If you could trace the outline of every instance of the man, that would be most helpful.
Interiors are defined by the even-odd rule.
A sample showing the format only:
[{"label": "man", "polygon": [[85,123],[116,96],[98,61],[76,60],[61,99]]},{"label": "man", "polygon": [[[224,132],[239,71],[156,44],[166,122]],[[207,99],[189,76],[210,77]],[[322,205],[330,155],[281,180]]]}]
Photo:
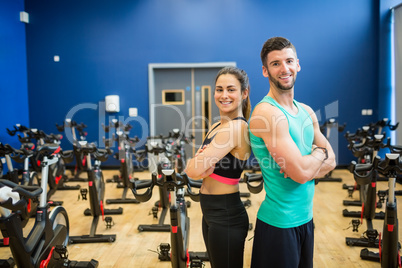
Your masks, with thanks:
[{"label": "man", "polygon": [[300,67],[295,48],[291,42],[285,38],[275,36],[264,43],[261,54],[263,76],[268,78],[270,86],[269,92],[255,108],[250,119],[249,129],[252,150],[260,165],[264,180],[264,185],[266,196],[258,212],[254,238],[251,268],[262,267],[313,267],[314,236],[313,215],[314,178],[323,176],[336,167],[335,156],[329,143],[320,131],[317,118],[312,109],[308,106],[294,100],[294,86]]}]

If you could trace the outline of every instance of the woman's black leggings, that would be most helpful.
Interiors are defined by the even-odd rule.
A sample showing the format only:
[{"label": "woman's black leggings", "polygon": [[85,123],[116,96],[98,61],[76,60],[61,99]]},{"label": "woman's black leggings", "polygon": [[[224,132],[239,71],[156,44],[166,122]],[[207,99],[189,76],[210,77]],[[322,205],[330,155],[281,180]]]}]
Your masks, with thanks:
[{"label": "woman's black leggings", "polygon": [[243,268],[243,264],[244,246],[249,226],[249,221],[247,213],[243,204],[240,198],[240,192],[223,195],[208,195],[200,194],[200,202],[203,215],[202,229],[204,239],[210,262],[212,268],[234,268],[236,267]]}]

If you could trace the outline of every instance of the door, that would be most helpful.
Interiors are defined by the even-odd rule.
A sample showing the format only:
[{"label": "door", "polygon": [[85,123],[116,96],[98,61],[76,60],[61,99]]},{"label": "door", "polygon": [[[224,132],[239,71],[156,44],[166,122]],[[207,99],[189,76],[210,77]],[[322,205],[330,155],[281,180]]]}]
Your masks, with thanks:
[{"label": "door", "polygon": [[201,144],[209,128],[219,117],[219,111],[214,102],[213,96],[215,84],[215,78],[218,72],[222,67],[229,66],[236,66],[235,62],[220,62],[216,63],[176,64],[149,64],[149,80],[150,134],[152,136],[160,135],[167,136],[173,128],[177,128],[184,132],[187,136],[192,135],[195,137],[192,144],[187,147],[186,152],[188,157],[192,157]]}]

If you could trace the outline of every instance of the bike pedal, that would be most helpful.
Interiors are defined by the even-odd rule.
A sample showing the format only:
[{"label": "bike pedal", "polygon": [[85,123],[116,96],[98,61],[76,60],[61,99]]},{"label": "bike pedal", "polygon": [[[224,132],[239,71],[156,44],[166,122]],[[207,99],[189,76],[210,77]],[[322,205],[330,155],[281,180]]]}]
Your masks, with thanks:
[{"label": "bike pedal", "polygon": [[82,189],[80,189],[80,193],[82,198],[82,200],[87,200],[87,197],[88,189],[84,188]]},{"label": "bike pedal", "polygon": [[107,229],[111,228],[114,224],[112,218],[113,217],[107,216],[109,217],[105,217],[105,221],[106,227]]},{"label": "bike pedal", "polygon": [[360,220],[354,219],[353,218],[352,223],[353,228],[352,231],[354,232],[358,232],[358,227],[359,227],[361,223],[360,224]]},{"label": "bike pedal", "polygon": [[158,248],[158,254],[159,252],[158,259],[161,261],[170,261],[170,244],[166,243],[161,243]]},{"label": "bike pedal", "polygon": [[159,208],[157,207],[153,207],[151,212],[152,212],[153,217],[154,219],[158,219],[158,214]]},{"label": "bike pedal", "polygon": [[68,259],[68,255],[66,246],[60,245],[56,245],[55,250],[59,255],[61,259]]},{"label": "bike pedal", "polygon": [[190,267],[193,268],[201,268],[205,267],[205,265],[203,261],[198,259],[194,259],[196,260],[191,260]]}]

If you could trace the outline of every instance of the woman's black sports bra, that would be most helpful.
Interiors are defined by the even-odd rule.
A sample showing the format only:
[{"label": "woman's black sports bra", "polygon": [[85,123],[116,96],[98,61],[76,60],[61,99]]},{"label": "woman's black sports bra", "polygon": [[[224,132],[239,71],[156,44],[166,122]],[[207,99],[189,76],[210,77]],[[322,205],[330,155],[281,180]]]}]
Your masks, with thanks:
[{"label": "woman's black sports bra", "polygon": [[[228,154],[224,156],[221,160],[216,163],[214,171],[210,176],[212,178],[226,184],[234,185],[238,184],[242,173],[247,162],[247,160],[241,160],[235,157],[229,152]],[[217,133],[208,139],[208,135],[221,124],[219,123],[209,132],[203,142],[202,146],[210,144],[213,139]],[[232,120],[242,120],[247,121],[244,117],[237,117]]]}]

